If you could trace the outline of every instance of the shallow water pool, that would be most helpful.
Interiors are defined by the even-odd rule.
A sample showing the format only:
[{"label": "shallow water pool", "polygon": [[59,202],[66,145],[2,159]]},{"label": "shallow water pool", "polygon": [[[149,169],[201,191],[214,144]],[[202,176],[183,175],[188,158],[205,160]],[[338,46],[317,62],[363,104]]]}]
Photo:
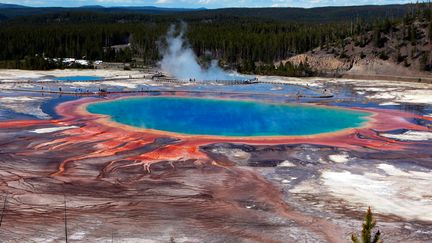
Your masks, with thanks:
[{"label": "shallow water pool", "polygon": [[230,136],[285,136],[308,135],[332,132],[348,128],[364,126],[370,113],[338,108],[333,108],[311,105],[287,104],[278,104],[252,101],[217,99],[173,97],[143,97],[141,98],[130,98],[90,104],[87,108],[89,112],[111,116],[112,121],[136,127],[186,134],[197,135]]}]

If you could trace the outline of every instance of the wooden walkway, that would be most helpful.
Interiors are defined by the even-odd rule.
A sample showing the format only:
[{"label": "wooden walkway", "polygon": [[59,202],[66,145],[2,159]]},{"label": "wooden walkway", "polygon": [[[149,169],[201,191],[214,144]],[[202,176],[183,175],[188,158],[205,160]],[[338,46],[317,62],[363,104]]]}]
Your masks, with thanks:
[{"label": "wooden walkway", "polygon": [[[302,88],[310,90],[318,95],[312,95],[296,94],[292,97],[301,98],[332,98],[334,95],[330,93],[310,87],[278,81],[271,81],[254,79],[236,80],[180,80],[172,78],[162,77],[152,78],[134,77],[130,78],[116,78],[97,80],[82,81],[76,80],[67,81],[51,80],[40,81],[32,80],[28,80],[12,82],[4,82],[0,81],[0,84],[33,84],[37,85],[42,84],[64,84],[77,82],[96,83],[102,84],[106,81],[123,81],[128,80],[151,79],[157,83],[186,84],[191,83],[203,85],[212,85],[217,84],[230,86],[233,85],[245,85],[262,84],[285,85],[298,86]],[[43,90],[19,88],[0,88],[0,90],[10,91],[27,92],[54,94],[62,94],[82,96],[89,96],[94,95],[103,96],[111,94],[145,93],[160,92],[176,92],[178,91],[151,90],[146,90],[142,89],[123,91],[88,91],[83,90],[79,91],[55,90]],[[179,90],[178,92],[195,92],[193,91],[183,91]]]},{"label": "wooden walkway", "polygon": [[264,95],[277,96],[289,98],[310,98],[315,99],[320,98],[318,99],[325,98],[332,98],[333,96],[332,94],[328,95],[299,95],[295,94],[289,95],[285,94],[259,93],[241,92],[217,91],[209,91],[187,90],[139,90],[119,91],[97,92],[82,92],[60,91],[34,90],[26,89],[4,88],[0,88],[0,90],[9,91],[24,92],[31,93],[54,94],[64,95],[85,96],[104,96],[116,94],[123,94],[156,93],[164,92],[167,93],[175,93],[179,92],[181,93],[210,94],[221,94],[244,95]]}]

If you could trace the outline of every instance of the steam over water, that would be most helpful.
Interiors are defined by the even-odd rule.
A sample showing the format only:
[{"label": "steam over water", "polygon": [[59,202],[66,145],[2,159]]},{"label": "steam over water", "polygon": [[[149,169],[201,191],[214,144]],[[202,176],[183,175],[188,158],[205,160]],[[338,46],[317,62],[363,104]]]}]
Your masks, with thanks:
[{"label": "steam over water", "polygon": [[228,73],[218,66],[218,61],[214,60],[211,62],[209,68],[202,68],[198,62],[198,59],[185,37],[187,26],[184,22],[180,26],[180,32],[176,34],[176,25],[171,25],[165,38],[167,47],[160,47],[161,53],[163,57],[159,64],[162,70],[178,79],[185,80],[193,79],[200,80],[224,80],[247,79],[235,73]]}]

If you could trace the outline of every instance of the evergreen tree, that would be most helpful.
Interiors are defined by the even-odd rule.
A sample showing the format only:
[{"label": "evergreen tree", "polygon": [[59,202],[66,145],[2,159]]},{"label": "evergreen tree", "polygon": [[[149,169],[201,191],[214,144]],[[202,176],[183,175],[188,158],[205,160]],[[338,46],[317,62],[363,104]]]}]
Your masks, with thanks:
[{"label": "evergreen tree", "polygon": [[[374,233],[373,232],[374,229],[376,225],[376,221],[373,217],[372,212],[370,207],[369,207],[366,214],[363,225],[362,226],[362,231],[361,240],[358,238],[356,234],[352,234],[351,238],[353,243],[380,243],[384,242],[381,239],[381,234],[379,230]],[[373,239],[372,237],[373,234]]]}]

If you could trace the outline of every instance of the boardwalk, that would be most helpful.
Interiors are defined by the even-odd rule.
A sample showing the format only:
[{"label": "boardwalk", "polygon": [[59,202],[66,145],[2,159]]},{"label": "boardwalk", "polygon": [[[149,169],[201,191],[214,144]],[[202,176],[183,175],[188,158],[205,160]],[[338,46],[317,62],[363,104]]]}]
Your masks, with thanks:
[{"label": "boardwalk", "polygon": [[[105,82],[117,81],[122,82],[129,80],[143,80],[143,86],[145,83],[146,79],[140,78],[128,78],[126,79],[112,78],[110,79],[83,81],[61,81],[55,80],[49,81],[45,80],[41,81],[33,80],[27,80],[12,82],[4,82],[0,81],[0,84],[11,84],[16,85],[25,84],[23,85],[32,84],[36,86],[32,88],[26,87],[4,87],[0,86],[0,90],[6,91],[25,92],[53,94],[59,94],[83,96],[92,96],[94,95],[103,96],[111,94],[126,94],[141,93],[164,92],[180,92],[183,90],[169,91],[158,89],[144,89],[142,87],[130,90],[117,90],[110,88],[97,88]],[[256,78],[239,80],[182,80],[165,77],[158,77],[150,80],[157,84],[170,84],[183,85],[190,84],[207,85],[240,86],[261,84],[282,85],[298,86],[313,91],[317,95],[307,95],[300,93],[292,94],[285,97],[300,98],[332,98],[334,95],[326,90],[322,90],[306,86],[279,81],[269,80],[259,80]],[[86,87],[82,88],[68,89],[67,85],[75,83],[76,82],[94,83],[94,87]],[[185,90],[182,92],[195,92]],[[43,83],[47,87],[41,86]],[[62,83],[65,87],[61,88]],[[55,85],[55,87],[51,87],[50,85]]]}]

